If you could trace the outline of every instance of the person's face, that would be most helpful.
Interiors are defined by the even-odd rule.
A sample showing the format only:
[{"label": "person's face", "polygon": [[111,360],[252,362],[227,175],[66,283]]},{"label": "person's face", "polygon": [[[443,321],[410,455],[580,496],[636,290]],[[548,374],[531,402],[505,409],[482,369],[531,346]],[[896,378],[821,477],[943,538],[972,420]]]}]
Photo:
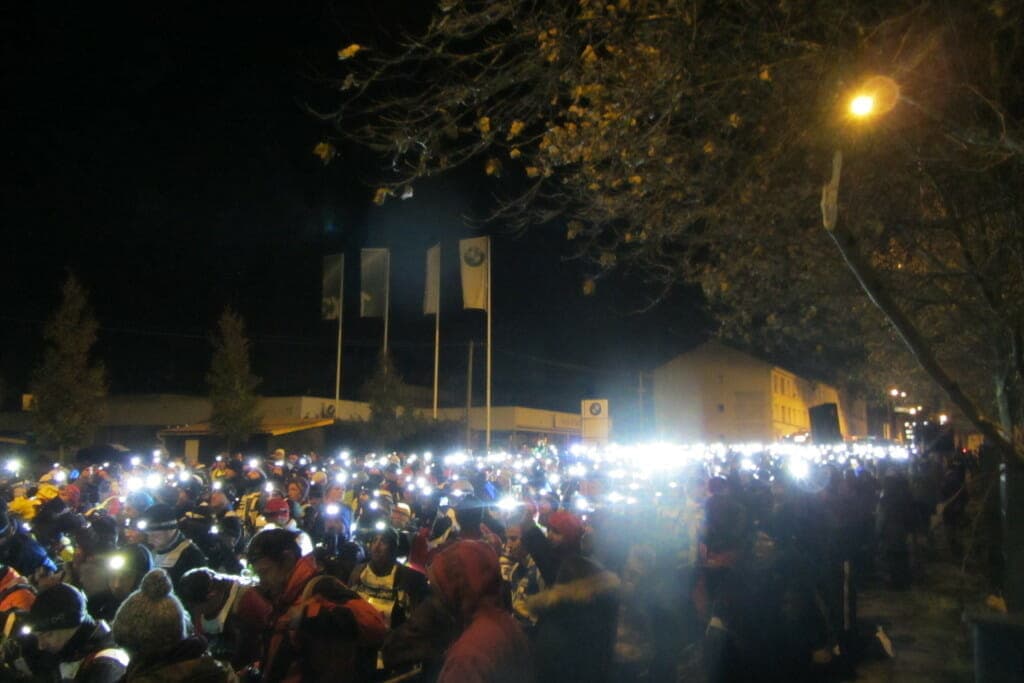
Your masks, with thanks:
[{"label": "person's face", "polygon": [[523,560],[526,554],[522,544],[521,531],[520,527],[516,526],[509,526],[506,531],[506,554],[511,558],[517,560]]},{"label": "person's face", "polygon": [[341,503],[344,497],[344,489],[340,487],[336,487],[329,489],[324,500],[328,503]]},{"label": "person's face", "polygon": [[60,490],[59,495],[60,499],[69,507],[74,507],[74,502],[72,494],[66,490]]},{"label": "person's face", "polygon": [[287,525],[290,519],[290,515],[286,512],[282,512],[269,515],[266,516],[267,522],[279,527],[283,527]]},{"label": "person's face", "polygon": [[564,545],[565,541],[565,537],[557,531],[549,528],[548,531],[548,538],[552,546],[556,547],[560,547]]},{"label": "person's face", "polygon": [[40,649],[51,654],[56,654],[60,652],[75,633],[78,627],[67,628],[41,632],[37,633],[37,641]]},{"label": "person's face", "polygon": [[290,500],[297,502],[301,501],[301,491],[300,487],[296,484],[293,483],[288,485],[287,491],[287,495]]},{"label": "person's face", "polygon": [[371,562],[378,566],[383,566],[394,562],[394,556],[390,545],[386,542],[382,536],[375,536],[372,541],[369,549],[369,553]]},{"label": "person's face", "polygon": [[405,527],[409,520],[404,512],[396,508],[392,510],[390,517],[391,526],[397,529],[401,529]]},{"label": "person's face", "polygon": [[217,491],[212,494],[210,498],[210,507],[214,510],[219,512],[227,509],[228,505],[228,501],[227,497],[223,492]]},{"label": "person's face", "polygon": [[284,562],[277,562],[269,558],[259,558],[252,566],[259,579],[259,591],[272,600],[282,595],[287,584],[288,579],[296,561],[286,553]]},{"label": "person's face", "polygon": [[168,529],[166,530],[151,530],[147,532],[148,539],[151,546],[156,549],[163,549],[174,539],[177,534],[177,529]]},{"label": "person's face", "polygon": [[124,530],[124,537],[127,543],[134,544],[144,543],[148,540],[146,534],[133,527],[129,527]]}]

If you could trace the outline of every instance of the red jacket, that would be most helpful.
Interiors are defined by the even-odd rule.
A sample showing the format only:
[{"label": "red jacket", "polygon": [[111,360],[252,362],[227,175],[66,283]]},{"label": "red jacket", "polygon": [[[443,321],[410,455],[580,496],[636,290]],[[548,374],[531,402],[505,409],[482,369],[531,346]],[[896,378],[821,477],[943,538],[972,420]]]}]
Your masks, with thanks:
[{"label": "red jacket", "polygon": [[500,608],[500,579],[498,557],[487,543],[479,541],[459,541],[439,553],[431,567],[430,574],[444,601],[464,626],[462,633],[447,652],[437,683],[527,683],[533,679],[529,644],[519,625],[512,616]]},{"label": "red jacket", "polygon": [[319,573],[314,556],[308,555],[299,560],[290,576],[283,594],[275,603],[267,637],[262,669],[264,681],[290,683],[325,681],[358,681],[371,671],[375,662],[375,651],[382,643],[387,630],[384,621],[376,609],[336,579]]}]

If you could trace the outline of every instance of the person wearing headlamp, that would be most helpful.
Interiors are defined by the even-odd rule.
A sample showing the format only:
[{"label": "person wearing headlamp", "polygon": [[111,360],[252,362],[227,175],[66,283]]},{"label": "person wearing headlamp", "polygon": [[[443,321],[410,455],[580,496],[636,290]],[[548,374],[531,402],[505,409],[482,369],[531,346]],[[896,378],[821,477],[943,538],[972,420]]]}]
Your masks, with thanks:
[{"label": "person wearing headlamp", "polygon": [[130,544],[121,549],[108,553],[101,557],[102,569],[106,584],[106,589],[88,597],[89,612],[96,619],[111,621],[114,617],[119,606],[132,592],[138,588],[144,575],[153,567],[153,557],[149,550],[141,544]]},{"label": "person wearing headlamp", "polygon": [[59,665],[61,680],[73,680],[77,683],[114,683],[120,680],[125,673],[130,658],[125,651],[115,646],[110,627],[105,621],[95,621],[86,611],[86,598],[79,590],[61,582],[39,593],[28,615],[27,629],[36,639],[40,650],[53,657]]},{"label": "person wearing headlamp", "polygon": [[180,532],[175,511],[168,505],[159,503],[150,507],[137,523],[138,528],[146,533],[148,543],[153,552],[156,566],[165,570],[176,588],[181,578],[187,570],[207,565],[207,559],[200,549]]}]

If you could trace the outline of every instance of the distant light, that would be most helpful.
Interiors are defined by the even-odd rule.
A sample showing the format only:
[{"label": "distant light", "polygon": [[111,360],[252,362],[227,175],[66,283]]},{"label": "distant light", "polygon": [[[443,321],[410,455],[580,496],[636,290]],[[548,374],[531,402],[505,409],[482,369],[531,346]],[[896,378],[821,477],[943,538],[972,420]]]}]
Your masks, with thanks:
[{"label": "distant light", "polygon": [[221,490],[223,486],[222,482],[220,481],[215,481],[213,484],[213,490]]},{"label": "distant light", "polygon": [[376,501],[372,501],[369,505],[370,510],[375,510],[379,509],[379,505]]},{"label": "distant light", "polygon": [[873,113],[875,109],[875,100],[873,95],[857,95],[851,100],[849,109],[852,115],[859,118],[867,117]]},{"label": "distant light", "polygon": [[54,474],[54,480],[58,482],[62,482],[66,480],[67,476],[65,472],[59,471]]},{"label": "distant light", "polygon": [[130,464],[134,467],[138,467],[141,463],[141,457],[137,456],[132,456],[130,460]]},{"label": "distant light", "polygon": [[251,458],[248,462],[250,468],[254,469],[258,468],[259,464],[259,460],[256,458]]},{"label": "distant light", "polygon": [[139,520],[136,525],[138,530],[143,531],[147,528],[148,524],[145,520]]},{"label": "distant light", "polygon": [[343,471],[339,471],[335,476],[335,481],[340,484],[344,484],[347,480],[349,476],[347,472]]},{"label": "distant light", "polygon": [[272,482],[267,482],[264,487],[264,490],[268,493],[272,493],[274,490],[274,486]]},{"label": "distant light", "polygon": [[890,390],[889,394],[893,397],[898,397],[900,392],[897,388],[894,388]]},{"label": "distant light", "polygon": [[108,568],[113,571],[120,571],[125,567],[126,563],[126,558],[122,555],[114,555],[109,558],[108,563]]},{"label": "distant light", "polygon": [[179,475],[179,481],[183,483],[190,481],[191,477],[188,471],[182,471]]},{"label": "distant light", "polygon": [[516,508],[519,504],[514,498],[510,497],[505,497],[500,500],[497,504],[498,508],[506,512],[510,512]]},{"label": "distant light", "polygon": [[219,529],[218,525],[214,524],[210,526],[210,533],[213,534],[219,534]]},{"label": "distant light", "polygon": [[9,472],[17,474],[21,467],[21,463],[18,461],[13,459],[8,461],[5,465],[5,469]]},{"label": "distant light", "polygon": [[325,511],[328,516],[337,516],[340,512],[340,506],[334,503],[326,505]]},{"label": "distant light", "polygon": [[383,531],[386,529],[386,525],[384,521],[379,521],[375,523],[374,528],[378,531]]},{"label": "distant light", "polygon": [[32,630],[30,626],[26,625],[21,627],[20,631],[22,635],[27,635],[31,634]]},{"label": "distant light", "polygon": [[788,470],[793,477],[799,480],[807,478],[810,473],[810,466],[808,462],[801,458],[792,458],[788,464]]},{"label": "distant light", "polygon": [[948,415],[944,414],[940,414],[938,420],[939,418],[939,424],[941,425],[945,425],[948,421]]},{"label": "distant light", "polygon": [[146,487],[153,489],[159,488],[161,484],[161,479],[160,475],[155,473],[151,473],[145,478]]}]

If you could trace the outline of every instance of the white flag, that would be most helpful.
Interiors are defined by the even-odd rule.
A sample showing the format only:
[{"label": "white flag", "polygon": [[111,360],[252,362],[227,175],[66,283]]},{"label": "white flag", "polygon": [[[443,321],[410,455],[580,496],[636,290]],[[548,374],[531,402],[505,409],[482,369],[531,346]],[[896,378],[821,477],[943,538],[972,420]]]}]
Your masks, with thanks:
[{"label": "white flag", "polygon": [[439,314],[440,282],[440,270],[441,260],[440,243],[426,250],[426,271],[423,307],[424,315],[435,314]]},{"label": "white flag", "polygon": [[361,254],[361,317],[385,317],[388,304],[389,290],[389,250],[381,248],[363,248]]},{"label": "white flag", "polygon": [[460,240],[459,244],[462,288],[463,292],[464,308],[487,310],[488,306],[489,273],[490,245],[488,236],[470,239]]}]

